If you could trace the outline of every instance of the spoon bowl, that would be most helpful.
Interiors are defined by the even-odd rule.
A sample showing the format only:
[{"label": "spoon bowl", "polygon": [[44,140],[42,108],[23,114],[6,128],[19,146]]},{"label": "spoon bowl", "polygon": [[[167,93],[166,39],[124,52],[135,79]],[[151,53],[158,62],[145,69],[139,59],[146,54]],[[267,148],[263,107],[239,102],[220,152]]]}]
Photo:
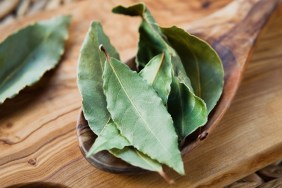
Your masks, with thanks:
[{"label": "spoon bowl", "polygon": [[[184,28],[191,33],[204,39],[217,51],[223,63],[225,73],[224,78],[225,82],[222,95],[218,103],[209,115],[209,119],[206,125],[200,128],[186,138],[181,144],[180,148],[183,155],[188,153],[195,147],[200,145],[215,128],[218,123],[222,118],[224,114],[227,110],[238,89],[246,63],[252,54],[253,48],[257,38],[260,32],[270,16],[277,6],[279,1],[277,0],[252,0],[248,1],[244,0],[235,0],[228,5],[215,13],[195,22]],[[116,158],[106,151],[102,151],[89,158],[86,158],[91,164],[98,168],[109,172],[131,174],[141,173],[145,171],[126,163],[121,160]],[[80,148],[84,156],[85,156],[94,142],[97,136],[91,131],[86,120],[85,119],[82,110],[77,121],[77,134]],[[133,58],[126,63],[133,69],[134,67]]]}]

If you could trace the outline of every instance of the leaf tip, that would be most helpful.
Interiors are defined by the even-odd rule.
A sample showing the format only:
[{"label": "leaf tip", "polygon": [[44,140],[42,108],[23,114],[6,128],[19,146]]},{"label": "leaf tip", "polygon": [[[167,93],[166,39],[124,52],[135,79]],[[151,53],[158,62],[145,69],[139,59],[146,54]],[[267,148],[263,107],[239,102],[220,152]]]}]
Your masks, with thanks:
[{"label": "leaf tip", "polygon": [[93,152],[89,151],[86,153],[86,158],[90,158],[93,154]]},{"label": "leaf tip", "polygon": [[141,2],[133,5],[127,6],[129,7],[121,6],[122,5],[117,6],[112,9],[112,12],[118,14],[122,14],[132,16],[143,16],[143,15],[147,8],[146,7],[145,3]]}]

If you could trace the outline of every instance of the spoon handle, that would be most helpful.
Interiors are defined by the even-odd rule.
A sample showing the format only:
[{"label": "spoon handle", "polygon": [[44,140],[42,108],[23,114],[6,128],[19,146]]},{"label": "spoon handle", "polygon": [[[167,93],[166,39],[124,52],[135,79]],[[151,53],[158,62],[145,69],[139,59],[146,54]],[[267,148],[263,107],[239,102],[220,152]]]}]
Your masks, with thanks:
[{"label": "spoon handle", "polygon": [[191,150],[203,140],[207,135],[211,133],[223,116],[230,105],[232,100],[234,97],[239,85],[245,65],[249,57],[251,57],[253,47],[260,32],[272,13],[278,5],[279,0],[233,0],[232,2],[220,10],[204,18],[186,26],[184,29],[208,41],[218,53],[223,63],[225,79],[224,89],[220,101],[210,116],[208,122],[203,129],[196,132],[193,138],[198,137],[196,140],[191,139],[187,139],[185,145],[189,146],[181,151],[185,153]]},{"label": "spoon handle", "polygon": [[267,21],[271,14],[275,9],[279,3],[279,0],[235,0],[220,10],[209,16],[195,22],[186,27],[186,30],[206,39],[214,48],[221,52],[219,55],[222,57],[230,56],[229,52],[232,51],[234,57],[239,65],[244,65],[248,57],[250,51],[255,43],[257,37],[260,32]]}]

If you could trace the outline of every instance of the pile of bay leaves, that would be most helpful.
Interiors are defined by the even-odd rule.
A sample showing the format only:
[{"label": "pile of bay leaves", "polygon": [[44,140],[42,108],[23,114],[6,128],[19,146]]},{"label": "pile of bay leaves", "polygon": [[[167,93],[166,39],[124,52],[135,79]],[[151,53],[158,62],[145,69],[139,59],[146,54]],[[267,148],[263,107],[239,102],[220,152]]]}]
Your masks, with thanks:
[{"label": "pile of bay leaves", "polygon": [[137,72],[132,70],[120,61],[119,55],[103,31],[102,26],[97,22],[93,22],[85,38],[80,54],[78,70],[78,84],[83,100],[83,109],[84,115],[92,131],[98,136],[88,154],[89,157],[102,150],[107,150],[113,155],[135,166],[151,171],[155,171],[163,174],[162,165],[166,165],[182,175],[185,174],[183,163],[179,149],[178,144],[194,131],[206,123],[209,114],[216,104],[222,92],[224,72],[221,61],[217,54],[207,43],[177,27],[165,28],[160,28],[144,4],[137,4],[129,7],[118,6],[113,9],[114,13],[123,14],[131,16],[141,16],[142,20],[139,30],[140,36],[136,62]]}]

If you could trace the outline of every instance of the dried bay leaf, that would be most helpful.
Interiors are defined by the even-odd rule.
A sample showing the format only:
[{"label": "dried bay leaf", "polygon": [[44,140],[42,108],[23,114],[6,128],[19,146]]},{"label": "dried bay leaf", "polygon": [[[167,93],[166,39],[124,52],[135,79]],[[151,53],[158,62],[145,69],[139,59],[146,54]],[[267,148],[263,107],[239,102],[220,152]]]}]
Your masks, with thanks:
[{"label": "dried bay leaf", "polygon": [[[145,70],[147,65],[148,66],[147,62],[155,56],[161,53],[170,54],[171,57],[169,61],[171,65],[172,78],[171,82],[171,91],[168,102],[168,110],[172,116],[176,130],[179,140],[183,140],[187,136],[199,127],[204,125],[207,121],[207,109],[204,101],[195,95],[189,78],[186,73],[178,54],[170,45],[165,39],[164,35],[161,30],[144,4],[138,4],[130,7],[126,7],[120,6],[114,8],[112,12],[122,14],[133,16],[142,16],[142,21],[139,30],[140,35],[139,42],[139,47],[137,57],[138,64],[146,66],[144,68]],[[163,77],[166,75],[161,75],[159,76]]]},{"label": "dried bay leaf", "polygon": [[[203,125],[207,122],[207,112],[205,102],[194,94],[189,78],[178,69],[183,69],[180,58],[175,54],[172,58],[174,69],[172,81],[171,90],[168,101],[168,111],[171,115],[173,119],[175,128],[179,139],[179,141],[183,140],[185,137],[193,132],[198,128]],[[149,86],[151,84],[161,98],[160,92],[164,89],[162,85],[162,79],[166,79],[165,75],[159,77],[155,76],[160,72],[159,66],[163,65],[162,64],[162,58],[165,54],[161,54],[156,56],[140,71],[139,75],[148,82]],[[153,82],[158,79],[157,85]]]},{"label": "dried bay leaf", "polygon": [[130,144],[126,138],[120,135],[119,131],[116,127],[115,123],[112,121],[110,121],[110,122],[106,124],[99,134],[94,143],[87,154],[88,157],[100,151],[113,149],[114,148],[118,149],[122,149],[126,146],[130,146]]},{"label": "dried bay leaf", "polygon": [[184,174],[184,168],[177,142],[177,136],[174,129],[172,120],[161,100],[153,89],[135,72],[130,70],[127,66],[123,64],[115,58],[109,58],[105,64],[105,67],[103,75],[104,85],[104,90],[107,101],[107,106],[112,118],[116,124],[122,135],[124,135],[131,144],[140,151],[161,163],[165,164],[172,168],[180,174]]},{"label": "dried bay leaf", "polygon": [[79,58],[78,63],[78,86],[83,99],[82,101],[83,105],[82,106],[85,118],[88,122],[90,128],[95,134],[99,135],[104,126],[108,123],[110,119],[110,115],[106,107],[106,99],[103,90],[103,82],[102,77],[104,66],[105,61],[105,57],[99,49],[99,45],[102,44],[108,49],[108,53],[113,57],[119,59],[119,55],[115,49],[111,44],[109,38],[106,36],[100,23],[96,22],[93,22],[85,38],[81,49]]},{"label": "dried bay leaf", "polygon": [[[164,53],[164,58],[162,63],[160,67],[154,67],[160,69],[154,71],[157,73],[155,78],[156,82],[152,85],[166,105],[170,90],[171,90],[170,86],[172,82],[172,70],[170,53],[168,49],[168,46],[166,42],[161,36],[161,31],[159,27],[156,23],[155,20],[148,9],[147,9],[145,5],[141,3],[128,7],[118,6],[111,10],[115,13],[128,15],[133,16],[141,16],[142,21],[139,27],[139,33],[140,33],[138,46],[138,50],[136,58],[136,63],[139,68],[145,67],[150,60],[156,55]],[[146,76],[143,72],[141,76]],[[147,73],[147,67],[144,71]],[[149,69],[152,69],[151,64],[150,67]]]},{"label": "dried bay leaf", "polygon": [[206,102],[208,113],[213,109],[220,97],[223,89],[224,81],[224,73],[222,63],[219,57],[213,48],[208,44],[195,36],[189,34],[183,30],[174,26],[170,28],[161,28],[162,32],[166,37],[169,43],[175,50],[178,54],[184,66],[185,70],[191,81],[192,86],[196,95],[202,98]]},{"label": "dried bay leaf", "polygon": [[147,170],[159,172],[157,173],[163,174],[162,165],[136,149],[132,147],[128,140],[120,134],[118,129],[116,127],[115,123],[112,121],[105,126],[99,135],[90,149],[87,155],[88,156],[94,155],[96,153],[100,151],[107,150],[114,156],[123,160],[134,166],[142,168]]},{"label": "dried bay leaf", "polygon": [[112,122],[106,106],[106,99],[103,90],[103,83],[102,76],[105,60],[105,56],[99,51],[99,45],[102,44],[108,49],[108,53],[119,60],[119,55],[115,49],[111,44],[108,37],[106,36],[100,23],[96,22],[93,22],[85,38],[82,46],[78,63],[78,85],[83,101],[83,111],[90,128],[98,137],[87,155],[93,155],[98,152],[103,150],[107,150],[115,156],[133,165],[147,170],[156,171],[162,174],[162,168],[161,164],[138,151],[132,147],[125,147],[130,145],[128,141],[122,136],[113,121]]},{"label": "dried bay leaf", "polygon": [[168,103],[168,110],[171,115],[173,119],[175,128],[179,138],[179,141],[183,140],[198,128],[203,125],[207,122],[207,110],[205,102],[200,98],[196,96],[193,92],[189,78],[183,73],[181,66],[181,62],[180,58],[176,55],[177,56],[172,56],[173,65],[174,67],[172,87],[171,92],[169,96]]},{"label": "dried bay leaf", "polygon": [[134,166],[142,168],[150,171],[154,171],[157,172],[166,179],[161,164],[155,160],[152,159],[146,155],[132,147],[127,146],[122,149],[118,149],[114,148],[108,151],[116,157],[121,159],[125,161]]},{"label": "dried bay leaf", "polygon": [[162,34],[160,29],[150,12],[143,3],[141,3],[127,7],[121,6],[114,7],[112,10],[114,13],[127,15],[132,16],[139,16],[143,19],[139,27],[139,33],[140,33],[138,46],[138,50],[136,59],[137,65],[138,66],[144,67],[153,57],[164,52],[166,47],[166,43],[162,38],[161,36]]},{"label": "dried bay leaf", "polygon": [[[166,83],[170,83],[172,79],[171,69],[172,69],[170,61],[170,55],[165,55],[164,53],[156,56],[152,58],[149,62],[139,73],[139,74],[143,79],[147,81],[147,83],[153,87],[163,101],[164,105],[165,104],[167,103],[169,92],[170,94],[170,86],[168,85],[163,84]],[[169,58],[169,60],[165,60],[165,58]],[[169,86],[169,87],[165,87],[168,86]]]},{"label": "dried bay leaf", "polygon": [[18,94],[23,89],[27,86],[30,86],[39,80],[45,72],[55,67],[64,51],[64,42],[69,34],[67,29],[70,23],[70,16],[61,16],[48,20],[39,22],[24,28],[6,38],[0,45],[0,104],[4,102],[7,98],[11,98]]}]

